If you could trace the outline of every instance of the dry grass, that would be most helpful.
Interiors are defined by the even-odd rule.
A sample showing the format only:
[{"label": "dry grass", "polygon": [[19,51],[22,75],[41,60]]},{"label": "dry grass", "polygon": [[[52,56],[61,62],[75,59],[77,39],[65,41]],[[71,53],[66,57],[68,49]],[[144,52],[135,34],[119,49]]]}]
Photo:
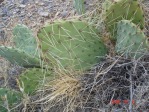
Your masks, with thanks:
[{"label": "dry grass", "polygon": [[74,77],[71,73],[71,75],[60,73],[59,73],[61,76],[59,78],[52,81],[48,84],[44,85],[47,86],[45,87],[49,89],[49,86],[52,92],[53,93],[49,95],[44,97],[45,98],[40,99],[40,101],[44,101],[44,103],[46,103],[52,101],[52,100],[57,98],[58,97],[63,96],[64,98],[67,97],[71,97],[76,96],[78,92],[78,88],[80,87],[79,82],[76,78],[75,80],[75,75]]},{"label": "dry grass", "polygon": [[[54,112],[58,112],[64,110],[62,111],[68,112],[74,110],[76,101],[77,96],[78,97],[81,86],[79,81],[76,77],[80,74],[79,72],[75,72],[70,70],[70,71],[57,70],[56,72],[57,78],[54,78],[56,79],[50,81],[45,84],[44,85],[44,89],[39,90],[36,95],[35,95],[37,99],[34,99],[33,97],[33,102],[30,104],[39,104],[43,106],[44,107],[43,110],[46,111]],[[57,106],[58,104],[58,108]]]},{"label": "dry grass", "polygon": [[[135,110],[133,111],[145,110],[149,109],[149,107],[147,107],[147,103],[149,102],[148,95],[149,83],[149,74],[148,76],[149,70],[149,55],[147,55],[137,60],[126,59],[122,57],[108,57],[100,63],[95,66],[89,71],[85,73],[80,76],[75,77],[69,74],[65,74],[65,75],[61,72],[63,76],[53,81],[52,81],[51,85],[46,88],[44,92],[42,90],[42,96],[41,93],[39,99],[34,102],[39,104],[44,105],[44,109],[47,111],[54,112],[90,112],[117,111],[128,111]],[[125,100],[125,99],[130,100],[134,99],[136,103],[136,105],[128,104],[112,105],[111,104],[112,99],[116,99]]]},{"label": "dry grass", "polygon": [[[118,56],[113,57],[109,56],[104,59],[98,64],[93,67],[85,73],[81,73],[75,72],[71,70],[69,71],[57,70],[56,74],[59,75],[55,79],[45,83],[43,89],[40,89],[34,96],[28,97],[24,97],[22,108],[26,112],[30,112],[40,110],[44,112],[89,112],[120,111],[136,111],[136,112],[149,110],[148,104],[149,102],[149,64],[149,53],[137,60],[128,59]],[[129,100],[130,102],[127,104],[122,103],[118,105],[112,105],[111,102],[114,99],[125,100]],[[135,100],[136,105],[131,104],[131,100]]]}]

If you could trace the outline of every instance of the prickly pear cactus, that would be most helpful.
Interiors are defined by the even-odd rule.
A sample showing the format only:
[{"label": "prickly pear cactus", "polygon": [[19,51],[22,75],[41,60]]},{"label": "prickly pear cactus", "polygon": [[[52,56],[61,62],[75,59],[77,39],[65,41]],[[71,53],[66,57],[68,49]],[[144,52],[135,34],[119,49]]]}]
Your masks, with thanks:
[{"label": "prickly pear cactus", "polygon": [[119,22],[118,21],[117,27],[118,31],[117,29],[117,39],[116,46],[115,48],[117,53],[125,55],[127,57],[138,58],[144,54],[142,53],[145,53],[148,49],[149,44],[148,43],[147,39],[142,31],[133,23],[127,20],[123,20]]},{"label": "prickly pear cactus", "polygon": [[8,108],[12,111],[10,112],[14,112],[16,111],[12,110],[11,109],[16,106],[16,104],[20,104],[18,103],[20,102],[22,97],[21,93],[16,91],[5,88],[0,88],[0,112],[8,112]]},{"label": "prickly pear cactus", "polygon": [[98,35],[98,31],[92,27],[90,27],[87,23],[77,20],[72,20],[70,21],[63,21],[55,22],[44,27],[38,32],[38,37],[40,42],[40,46],[43,52],[43,55],[45,55],[46,59],[49,60],[55,65],[55,64],[65,68],[70,67],[68,68],[82,69],[86,69],[92,65],[97,63],[103,55],[104,57],[107,52],[107,50],[101,39]]},{"label": "prickly pear cactus", "polygon": [[36,92],[37,89],[43,84],[44,76],[52,78],[51,72],[47,72],[47,70],[45,73],[45,70],[37,68],[31,68],[33,69],[28,69],[23,73],[19,76],[19,82],[21,89],[22,87],[25,93],[31,95],[32,93],[33,95],[35,91]]},{"label": "prickly pear cactus", "polygon": [[39,57],[37,56],[39,56],[37,47],[37,43],[36,40],[31,31],[27,26],[23,25],[18,25],[13,29],[13,33],[14,37],[13,39],[16,47],[17,48],[33,56]]},{"label": "prickly pear cactus", "polygon": [[33,57],[30,55],[29,55],[26,53],[22,51],[21,51],[18,49],[10,47],[0,46],[0,56],[4,57],[5,58],[9,61],[14,64],[17,64],[21,66],[28,67],[35,66],[39,66],[40,64],[40,62],[38,58]]},{"label": "prickly pear cactus", "polygon": [[121,20],[123,19],[130,20],[137,25],[139,25],[142,30],[144,27],[144,14],[142,9],[141,6],[140,6],[138,1],[128,0],[121,0],[117,2],[116,2],[112,5],[108,9],[105,14],[105,23],[109,32],[112,34],[112,39],[115,39],[116,35],[117,28],[116,27],[116,23]]}]

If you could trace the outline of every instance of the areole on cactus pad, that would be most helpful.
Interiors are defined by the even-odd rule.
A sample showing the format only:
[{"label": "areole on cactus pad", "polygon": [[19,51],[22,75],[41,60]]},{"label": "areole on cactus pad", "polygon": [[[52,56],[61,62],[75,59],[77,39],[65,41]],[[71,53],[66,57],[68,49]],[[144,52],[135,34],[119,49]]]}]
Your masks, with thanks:
[{"label": "areole on cactus pad", "polygon": [[95,28],[90,26],[85,22],[84,22],[77,20],[62,21],[58,21],[50,24],[50,23],[41,29],[40,29],[38,33],[38,37],[40,42],[40,49],[41,47],[43,53],[43,57],[44,57],[55,65],[61,67],[66,68],[85,69],[89,68],[92,65],[97,63],[101,58],[103,55],[104,57],[107,52],[107,49],[101,39],[98,32]]}]

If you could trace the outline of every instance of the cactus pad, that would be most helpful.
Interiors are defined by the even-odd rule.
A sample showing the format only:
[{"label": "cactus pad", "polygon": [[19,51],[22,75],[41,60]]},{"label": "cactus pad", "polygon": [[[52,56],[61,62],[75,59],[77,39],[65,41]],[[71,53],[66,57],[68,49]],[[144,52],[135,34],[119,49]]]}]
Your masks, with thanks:
[{"label": "cactus pad", "polygon": [[21,66],[27,67],[36,66],[40,66],[40,62],[37,58],[33,57],[30,55],[29,55],[26,53],[17,49],[10,47],[8,47],[0,46],[0,56],[4,57],[5,58],[9,61],[14,64],[17,64]]},{"label": "cactus pad", "polygon": [[121,0],[117,2],[116,2],[112,5],[108,9],[105,14],[106,18],[105,16],[105,23],[109,32],[112,34],[112,39],[115,39],[116,35],[115,35],[117,30],[116,25],[117,22],[123,19],[130,20],[137,25],[140,26],[141,29],[145,28],[144,27],[145,22],[143,10],[142,10],[141,6],[140,6],[138,1],[125,0]]},{"label": "cactus pad", "polygon": [[17,103],[18,105],[21,100],[21,96],[22,97],[21,93],[16,91],[4,88],[0,88],[0,111],[3,112],[8,112],[7,107],[10,109],[12,109]]},{"label": "cactus pad", "polygon": [[127,57],[138,58],[144,54],[142,53],[145,53],[147,51],[148,47],[148,43],[147,39],[142,31],[133,23],[127,20],[123,20],[119,22],[118,21],[117,29],[118,27],[117,34],[116,51],[118,53],[123,54]]},{"label": "cactus pad", "polygon": [[52,77],[51,72],[45,72],[45,70],[36,68],[31,68],[33,69],[29,69],[27,70],[19,76],[19,83],[20,83],[22,88],[23,88],[25,93],[30,95],[31,94],[32,94],[36,91],[39,86],[40,88],[40,85],[42,85],[44,77],[44,76],[48,77],[49,75],[51,78],[51,75]]},{"label": "cactus pad", "polygon": [[33,35],[31,31],[27,26],[23,25],[18,25],[13,29],[13,33],[14,37],[13,39],[17,48],[27,53],[28,54],[32,55],[33,56],[38,56],[39,54],[38,55],[37,43],[35,37],[33,37]]},{"label": "cactus pad", "polygon": [[55,62],[61,67],[67,68],[68,67],[69,67],[77,69],[86,69],[92,65],[97,63],[103,55],[104,57],[107,52],[107,50],[101,39],[98,35],[98,31],[84,22],[77,20],[75,20],[71,21],[63,21],[55,22],[44,27],[38,32],[38,37],[40,41],[40,46],[44,54],[48,56],[46,58],[55,64]]}]

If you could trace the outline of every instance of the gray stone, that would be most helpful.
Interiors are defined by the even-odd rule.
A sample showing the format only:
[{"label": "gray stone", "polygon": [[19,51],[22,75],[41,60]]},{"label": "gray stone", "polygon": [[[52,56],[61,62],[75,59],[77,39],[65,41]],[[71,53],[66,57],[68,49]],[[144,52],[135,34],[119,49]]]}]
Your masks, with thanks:
[{"label": "gray stone", "polygon": [[19,4],[21,5],[18,7],[23,8],[25,8],[27,6],[23,4]]},{"label": "gray stone", "polygon": [[61,15],[64,19],[68,14],[68,11],[63,11],[61,14]]},{"label": "gray stone", "polygon": [[25,69],[23,67],[15,65],[11,66],[10,66],[7,72],[8,74],[12,76],[21,74],[21,72]]},{"label": "gray stone", "polygon": [[38,12],[39,15],[44,17],[48,17],[49,16],[49,12],[43,11],[44,12],[40,12],[42,11]]}]

